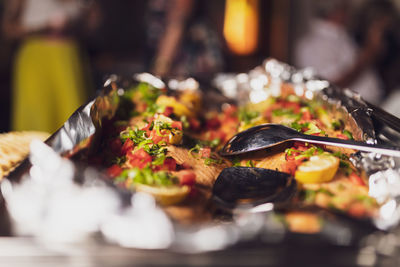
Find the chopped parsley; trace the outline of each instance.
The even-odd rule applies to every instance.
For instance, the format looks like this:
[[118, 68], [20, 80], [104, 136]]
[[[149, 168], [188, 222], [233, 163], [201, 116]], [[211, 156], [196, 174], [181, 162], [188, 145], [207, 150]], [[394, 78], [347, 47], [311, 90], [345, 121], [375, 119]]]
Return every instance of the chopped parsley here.
[[342, 128], [342, 122], [339, 120], [334, 120], [333, 122], [332, 120], [331, 126], [334, 130], [338, 130]]
[[280, 108], [282, 109], [276, 109], [272, 111], [272, 114], [275, 116], [280, 116], [295, 115], [292, 109]]
[[344, 160], [348, 160], [349, 158], [347, 155], [338, 151], [336, 153], [335, 151], [332, 155], [339, 158], [339, 159]]
[[320, 193], [325, 194], [331, 197], [335, 196], [334, 195], [332, 192], [325, 188], [320, 188], [316, 190], [307, 189], [303, 190], [302, 193], [304, 201], [309, 203], [314, 202], [316, 197], [317, 193]]
[[197, 144], [189, 150], [188, 153], [193, 156], [193, 153], [197, 153], [196, 154], [200, 152], [200, 149], [203, 147], [199, 144]]
[[298, 154], [295, 158], [295, 159], [302, 158], [304, 157], [309, 158], [312, 156], [317, 154], [318, 155], [324, 153], [324, 151], [322, 148], [315, 146], [313, 146], [308, 149], [304, 151], [298, 150], [293, 148], [289, 148], [285, 150], [286, 155], [288, 156], [292, 156], [294, 153], [298, 153]]
[[221, 142], [222, 141], [218, 138], [211, 140], [198, 140], [195, 146], [190, 149], [188, 153], [192, 155], [194, 153], [199, 153], [202, 148], [208, 147], [212, 149], [218, 147], [218, 146]]
[[214, 164], [219, 164], [223, 163], [223, 160], [221, 159], [216, 159], [209, 157], [210, 158], [206, 158], [205, 157], [204, 162], [207, 166]]
[[246, 166], [249, 167], [255, 167], [255, 165], [253, 161], [252, 160], [248, 160], [246, 163]]
[[344, 129], [342, 133], [346, 136], [351, 140], [353, 140], [354, 139], [352, 133], [349, 131], [345, 129]]
[[127, 169], [122, 172], [121, 175], [116, 178], [116, 182], [124, 182], [130, 179], [133, 184], [142, 184], [154, 186], [169, 186], [174, 185], [179, 183], [178, 178], [164, 171], [160, 171], [156, 172], [152, 171], [149, 167], [145, 167], [147, 168], [139, 169], [140, 168]]
[[241, 161], [238, 157], [234, 157], [231, 161], [233, 165], [233, 167], [236, 167], [241, 165]]
[[252, 120], [260, 116], [260, 112], [256, 111], [252, 111], [248, 110], [245, 108], [241, 108], [239, 111], [238, 116], [240, 121], [245, 122], [243, 123], [247, 124], [251, 123]]
[[308, 128], [308, 124], [309, 124], [308, 122], [304, 123], [300, 123], [295, 121], [296, 122], [292, 122], [290, 125], [290, 127], [300, 132], [303, 130], [301, 129]]
[[135, 89], [140, 92], [141, 96], [141, 98], [148, 106], [152, 106], [156, 101], [158, 97], [162, 94], [162, 91], [157, 88], [154, 87], [147, 83], [139, 83], [137, 87]]
[[309, 129], [303, 133], [305, 134], [309, 134], [310, 135], [312, 134], [321, 133], [321, 131], [315, 124], [310, 122], [310, 124], [309, 122], [307, 127]]
[[143, 112], [143, 116], [146, 117], [151, 117], [155, 115], [157, 113], [162, 113], [162, 108], [158, 105], [155, 103], [150, 103], [152, 104], [148, 104], [145, 111]]
[[139, 144], [147, 139], [146, 135], [146, 131], [137, 129], [135, 130], [128, 128], [128, 129], [120, 133], [120, 138], [122, 142], [125, 142], [128, 138], [132, 140], [134, 143], [135, 144]]
[[124, 155], [120, 157], [115, 157], [112, 161], [113, 164], [122, 165], [124, 162], [125, 164], [126, 158], [126, 156]]

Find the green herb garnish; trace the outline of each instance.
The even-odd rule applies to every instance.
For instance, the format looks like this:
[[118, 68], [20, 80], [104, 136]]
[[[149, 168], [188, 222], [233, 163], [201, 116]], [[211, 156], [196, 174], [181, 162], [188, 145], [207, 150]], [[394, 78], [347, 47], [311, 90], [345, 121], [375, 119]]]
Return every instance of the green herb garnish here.
[[335, 130], [337, 130], [341, 129], [342, 125], [341, 121], [337, 120], [335, 120], [331, 123], [331, 127]]
[[132, 140], [135, 144], [138, 144], [147, 139], [146, 134], [145, 136], [146, 131], [142, 130], [137, 130], [139, 129], [134, 130], [130, 128], [128, 128], [128, 129], [120, 133], [120, 138], [122, 142], [125, 142], [128, 138]]
[[353, 140], [354, 139], [352, 133], [349, 131], [345, 129], [344, 129], [342, 133], [346, 136], [351, 140]]
[[240, 166], [241, 162], [241, 161], [238, 157], [234, 157], [231, 161], [233, 165], [233, 167], [235, 167]]
[[249, 167], [255, 167], [255, 165], [253, 161], [252, 160], [248, 160], [246, 163], [246, 166]]
[[160, 171], [156, 172], [153, 171], [148, 167], [141, 169], [136, 168], [124, 170], [121, 175], [116, 178], [115, 182], [124, 182], [127, 180], [131, 180], [135, 184], [140, 183], [138, 184], [143, 184], [153, 186], [169, 186], [173, 185], [178, 184], [178, 179], [174, 176], [164, 171]]
[[245, 108], [240, 108], [238, 116], [240, 121], [245, 122], [243, 123], [247, 124], [251, 123], [252, 120], [260, 116], [260, 112], [256, 111], [252, 111], [248, 110]]
[[126, 157], [124, 154], [123, 156], [114, 158], [112, 161], [113, 164], [122, 165], [124, 162], [125, 164], [126, 158]]
[[209, 166], [209, 165], [214, 164], [220, 164], [224, 161], [221, 159], [216, 159], [209, 157], [211, 158], [205, 158], [204, 163]]

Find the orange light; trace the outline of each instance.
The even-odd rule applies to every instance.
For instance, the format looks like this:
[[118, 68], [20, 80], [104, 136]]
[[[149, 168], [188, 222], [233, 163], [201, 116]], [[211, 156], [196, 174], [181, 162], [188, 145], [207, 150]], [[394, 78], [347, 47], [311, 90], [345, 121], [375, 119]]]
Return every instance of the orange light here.
[[258, 13], [259, 0], [226, 0], [224, 24], [224, 28], [223, 30], [225, 39], [230, 50], [236, 54], [241, 55], [247, 55], [252, 53], [256, 50], [258, 42], [258, 29], [259, 11]]

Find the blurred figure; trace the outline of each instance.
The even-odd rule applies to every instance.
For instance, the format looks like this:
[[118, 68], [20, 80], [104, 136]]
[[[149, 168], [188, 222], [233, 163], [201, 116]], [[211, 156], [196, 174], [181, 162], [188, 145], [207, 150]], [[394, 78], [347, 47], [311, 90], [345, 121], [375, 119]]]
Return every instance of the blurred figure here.
[[160, 76], [189, 76], [204, 77], [215, 73], [222, 70], [223, 66], [223, 59], [219, 40], [216, 33], [212, 28], [207, 17], [207, 1], [181, 0], [151, 0], [148, 2], [147, 31], [147, 38], [148, 54], [153, 56], [150, 72]]
[[314, 3], [316, 14], [316, 18], [312, 21], [309, 33], [297, 44], [296, 51], [296, 64], [300, 67], [313, 67], [319, 75], [342, 87], [349, 87], [353, 90], [361, 94], [364, 99], [373, 103], [378, 104], [382, 99], [384, 94], [381, 83], [373, 66], [381, 51], [383, 35], [389, 23], [380, 17], [370, 22], [366, 31], [365, 40], [359, 49], [356, 44], [352, 39], [346, 29], [349, 21], [351, 7], [348, 0], [330, 0], [321, 1], [315, 0]]
[[[53, 132], [63, 124], [73, 111], [86, 101], [86, 91], [81, 57], [77, 43], [75, 39], [77, 30], [84, 30], [86, 25], [83, 18], [87, 10], [83, 2], [76, 0], [6, 0], [5, 5], [5, 11], [3, 27], [6, 36], [11, 39], [21, 41], [20, 46], [14, 61], [13, 86], [12, 126], [13, 130], [36, 130]], [[86, 18], [92, 17], [86, 14]]]
[[375, 65], [378, 72], [382, 80], [385, 91], [386, 98], [380, 106], [389, 112], [399, 117], [400, 115], [400, 107], [399, 103], [400, 99], [400, 47], [400, 40], [399, 17], [397, 8], [391, 1], [379, 0], [364, 2], [357, 14], [357, 21], [354, 29], [356, 40], [360, 45], [364, 44], [368, 35], [367, 29], [371, 28], [371, 23], [378, 21], [384, 22], [388, 25], [383, 33], [381, 45], [381, 53]]
[[355, 21], [353, 28], [355, 39], [357, 43], [360, 47], [364, 47], [368, 41], [370, 29], [380, 24], [382, 28], [381, 34], [382, 34], [381, 38], [379, 55], [376, 60], [374, 66], [381, 78], [386, 97], [395, 87], [399, 85], [400, 79], [399, 73], [400, 63], [400, 31], [397, 26], [399, 22], [398, 10], [391, 0], [371, 0], [369, 1], [364, 1], [358, 9], [354, 17]]

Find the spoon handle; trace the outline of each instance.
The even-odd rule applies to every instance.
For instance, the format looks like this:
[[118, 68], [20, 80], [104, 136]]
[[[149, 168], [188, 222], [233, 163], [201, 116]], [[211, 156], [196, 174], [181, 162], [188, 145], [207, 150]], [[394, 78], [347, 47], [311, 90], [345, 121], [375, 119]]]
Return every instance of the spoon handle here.
[[319, 144], [330, 145], [347, 148], [364, 151], [368, 152], [372, 152], [384, 155], [400, 157], [400, 148], [391, 146], [383, 145], [367, 144], [367, 143], [351, 140], [344, 140], [336, 138], [325, 137], [310, 135], [304, 135], [304, 134], [300, 136], [302, 137], [294, 138], [292, 140], [312, 143]]

